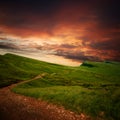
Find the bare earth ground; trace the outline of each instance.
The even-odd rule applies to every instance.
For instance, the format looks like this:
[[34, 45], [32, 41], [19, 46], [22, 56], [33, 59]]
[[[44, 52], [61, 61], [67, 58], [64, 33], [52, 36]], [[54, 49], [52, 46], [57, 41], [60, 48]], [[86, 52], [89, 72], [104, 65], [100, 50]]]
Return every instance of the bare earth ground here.
[[[12, 86], [5, 87], [0, 89], [0, 120], [91, 120], [90, 117], [87, 116], [83, 114], [78, 115], [73, 112], [66, 110], [62, 107], [59, 107], [55, 105], [48, 103], [44, 101], [35, 99], [30, 97], [28, 97], [14, 93], [10, 90], [11, 88], [15, 86], [16, 85], [10, 85]], [[33, 79], [39, 78], [45, 75], [40, 76], [40, 75]]]

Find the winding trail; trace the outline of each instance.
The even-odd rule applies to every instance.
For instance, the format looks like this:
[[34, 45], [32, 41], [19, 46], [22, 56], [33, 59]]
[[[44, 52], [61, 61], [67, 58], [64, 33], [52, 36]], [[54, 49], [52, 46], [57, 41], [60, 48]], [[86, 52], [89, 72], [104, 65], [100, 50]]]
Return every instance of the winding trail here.
[[[30, 97], [28, 97], [14, 93], [11, 90], [11, 88], [15, 87], [16, 85], [24, 83], [28, 81], [25, 81], [5, 87], [0, 89], [0, 120], [91, 120], [90, 117], [83, 115], [85, 114], [78, 115], [73, 112], [66, 110], [62, 107], [59, 107], [55, 105], [48, 103], [44, 101], [35, 99]], [[39, 75], [34, 78], [30, 80], [29, 81], [30, 81], [35, 80], [39, 78], [41, 78], [45, 76], [46, 74], [44, 73], [40, 75]]]

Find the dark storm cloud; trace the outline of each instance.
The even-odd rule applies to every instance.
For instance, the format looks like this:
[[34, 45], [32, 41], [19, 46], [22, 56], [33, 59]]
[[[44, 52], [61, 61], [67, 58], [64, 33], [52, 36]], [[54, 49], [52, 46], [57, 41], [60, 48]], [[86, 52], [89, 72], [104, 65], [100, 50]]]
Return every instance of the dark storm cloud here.
[[57, 45], [43, 44], [45, 45], [39, 46], [40, 45], [36, 46], [37, 49], [42, 50], [49, 50], [47, 51], [52, 50], [54, 51], [52, 54], [65, 57], [65, 58], [77, 60], [78, 61], [85, 60], [100, 61], [101, 61], [101, 58], [99, 56], [85, 55], [85, 52], [80, 51], [79, 49], [79, 45], [64, 44], [59, 45], [55, 44]]
[[[56, 51], [56, 54], [62, 56], [73, 59], [81, 60], [81, 59], [85, 60], [87, 59], [92, 60], [96, 60], [100, 59], [100, 56], [97, 56], [99, 52], [103, 55], [103, 50], [106, 53], [112, 51], [112, 55], [118, 56], [120, 51], [119, 47], [120, 43], [120, 7], [119, 0], [2, 0], [0, 3], [0, 34], [10, 35], [14, 35], [22, 37], [39, 37], [43, 40], [41, 36], [44, 35], [49, 40], [51, 36], [57, 41], [58, 45], [34, 45], [30, 44], [28, 47], [34, 48], [40, 50], [45, 50], [47, 49]], [[1, 44], [0, 48], [12, 49], [16, 49], [16, 46], [12, 46], [11, 44]], [[87, 55], [81, 50], [85, 48], [90, 48], [90, 53], [91, 54]], [[0, 36], [1, 41], [5, 39]], [[111, 54], [105, 54], [108, 55], [114, 58]], [[96, 53], [97, 58], [92, 52]], [[81, 47], [78, 43], [81, 42]], [[74, 50], [74, 52], [70, 51]]]
[[90, 45], [92, 48], [102, 50], [112, 50], [119, 51], [120, 53], [120, 39], [114, 40], [116, 39], [112, 39], [108, 41], [105, 41], [93, 43]]
[[[106, 28], [111, 27], [115, 27], [119, 25], [120, 25], [120, 14], [119, 16], [120, 11], [119, 7], [118, 0], [85, 0], [87, 1], [81, 0], [68, 0], [70, 1], [64, 0], [34, 0], [36, 1], [30, 0], [2, 0], [0, 4], [0, 24], [2, 24], [8, 27], [19, 29], [33, 29], [44, 31], [44, 30], [49, 33], [54, 27], [60, 23], [65, 22], [65, 21], [71, 24], [75, 24], [84, 23], [88, 21], [90, 21], [94, 19], [99, 21], [99, 27]], [[96, 16], [97, 18], [94, 17]]]
[[120, 27], [120, 13], [119, 15], [120, 11], [120, 4], [119, 0], [106, 0], [102, 1], [102, 0], [98, 2], [96, 0], [97, 4], [95, 5], [94, 6], [95, 10], [97, 15], [98, 13], [98, 17], [101, 23], [100, 22], [100, 26], [102, 26], [102, 28], [107, 28], [116, 27], [116, 28]]
[[77, 45], [67, 44], [62, 44], [58, 46], [61, 48], [63, 48], [72, 49], [77, 47]]
[[37, 14], [47, 15], [47, 16], [52, 14], [56, 12], [54, 11], [57, 10], [60, 5], [61, 1], [60, 3], [61, 0], [34, 0], [36, 1], [30, 0], [10, 0], [12, 1], [8, 0], [5, 0], [1, 1], [1, 10], [5, 11], [7, 14], [7, 12], [13, 14], [11, 15], [15, 15], [20, 14], [18, 15], [29, 13], [31, 12]]
[[77, 52], [72, 52], [66, 51], [66, 52], [61, 50], [57, 50], [59, 51], [55, 51], [57, 52], [56, 55], [60, 56], [64, 56], [65, 58], [79, 60], [77, 61], [85, 60], [98, 61], [102, 60], [98, 57], [96, 56], [85, 55], [85, 53], [83, 52], [79, 52], [75, 53]]
[[0, 48], [5, 49], [11, 49], [18, 50], [18, 47], [13, 44], [9, 43], [0, 43]]
[[[59, 21], [58, 19], [57, 21], [54, 19], [55, 20], [51, 19], [57, 15], [59, 16], [58, 14], [60, 10], [65, 9], [69, 11], [71, 9], [72, 12], [73, 10], [73, 14], [70, 15], [68, 11], [68, 15], [64, 16], [65, 17], [61, 19], [64, 21], [64, 20], [69, 22], [70, 21], [74, 19], [70, 16], [74, 16], [74, 14], [77, 14], [78, 17], [82, 12], [86, 14], [86, 10], [90, 11], [89, 13], [95, 15], [95, 14], [99, 16], [100, 20], [105, 23], [104, 25], [117, 22], [118, 23], [120, 19], [119, 17], [118, 19], [119, 7], [119, 6], [116, 0], [97, 0], [97, 2], [94, 0], [85, 0], [87, 1], [81, 0], [68, 0], [70, 1], [64, 0], [34, 0], [36, 1], [30, 0], [2, 0], [0, 4], [1, 17], [0, 18], [4, 20], [2, 22], [9, 26], [13, 27], [14, 26], [19, 27], [17, 26], [21, 27], [29, 24], [29, 21], [32, 25], [32, 20], [28, 20], [31, 19], [32, 19], [33, 16], [38, 16], [34, 19], [40, 18], [39, 22], [40, 21], [47, 19], [49, 19], [52, 24], [53, 24]], [[77, 21], [80, 22], [84, 22], [89, 20], [87, 19], [91, 19], [91, 17], [89, 17], [89, 14], [81, 16], [79, 16]], [[74, 9], [75, 11], [77, 13], [74, 13]], [[83, 12], [82, 10], [83, 8]], [[71, 18], [73, 19], [70, 19]]]
[[7, 25], [12, 27], [16, 26], [17, 27], [25, 27], [25, 25], [29, 25], [30, 23], [32, 24], [36, 21], [32, 21], [32, 18], [33, 20], [35, 15], [37, 17], [34, 19], [39, 19], [39, 21], [43, 21], [44, 18], [44, 20], [47, 19], [51, 19], [52, 15], [53, 17], [54, 15], [57, 11], [60, 5], [60, 4], [59, 0], [35, 0], [37, 1], [29, 0], [13, 0], [9, 1], [5, 0], [0, 3], [0, 9], [2, 16], [0, 17], [3, 21], [2, 22]]

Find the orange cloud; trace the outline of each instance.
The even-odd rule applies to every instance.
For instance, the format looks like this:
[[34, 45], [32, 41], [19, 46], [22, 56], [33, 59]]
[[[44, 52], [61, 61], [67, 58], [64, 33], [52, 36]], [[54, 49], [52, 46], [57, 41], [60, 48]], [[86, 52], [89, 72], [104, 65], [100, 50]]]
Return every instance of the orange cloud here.
[[[21, 0], [18, 7], [18, 3], [12, 2], [5, 3], [5, 2], [1, 3], [0, 8], [0, 37], [5, 39], [18, 39], [20, 47], [27, 39], [29, 42], [29, 44], [24, 44], [29, 48], [39, 50], [53, 50], [58, 55], [62, 55], [69, 58], [80, 59], [96, 59], [94, 60], [102, 59], [100, 60], [107, 59], [116, 59], [119, 54], [120, 50], [118, 45], [120, 37], [119, 18], [115, 10], [114, 9], [113, 2], [110, 0], [109, 3], [111, 7], [109, 7], [107, 2], [101, 2], [101, 0], [96, 1], [94, 0], [85, 2], [85, 1], [76, 0], [57, 2], [59, 1], [49, 2], [49, 4], [42, 2], [32, 2], [26, 3]], [[6, 46], [2, 44], [1, 47], [9, 48]], [[119, 7], [115, 4], [116, 9]], [[16, 41], [12, 43], [14, 45]]]

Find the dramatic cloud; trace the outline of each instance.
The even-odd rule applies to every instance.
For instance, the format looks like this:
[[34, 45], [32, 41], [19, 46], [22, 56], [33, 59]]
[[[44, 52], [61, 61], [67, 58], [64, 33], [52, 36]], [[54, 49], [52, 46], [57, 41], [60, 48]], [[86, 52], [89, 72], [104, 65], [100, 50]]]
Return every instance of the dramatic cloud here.
[[0, 44], [0, 48], [7, 49], [16, 49], [16, 46], [10, 44], [4, 45], [6, 44]]
[[119, 48], [120, 42], [120, 5], [118, 0], [34, 0], [36, 1], [30, 0], [3, 0], [0, 4], [0, 48], [9, 49], [33, 51], [51, 51], [51, 53], [59, 56], [63, 56], [71, 59], [82, 60], [119, 60], [120, 52], [120, 46]]

